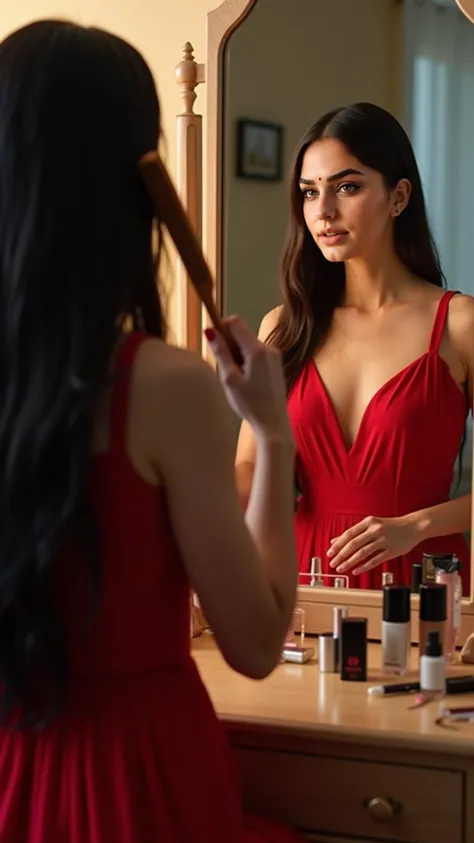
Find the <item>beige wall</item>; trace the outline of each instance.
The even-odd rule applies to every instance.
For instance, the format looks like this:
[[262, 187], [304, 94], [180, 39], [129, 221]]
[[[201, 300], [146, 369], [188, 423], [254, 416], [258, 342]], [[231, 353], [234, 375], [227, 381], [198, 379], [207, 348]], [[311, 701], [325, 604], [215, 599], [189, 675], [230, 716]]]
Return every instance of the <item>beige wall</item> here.
[[231, 37], [226, 51], [225, 180], [225, 211], [224, 223], [226, 312], [240, 312], [255, 329], [265, 312], [278, 302], [277, 269], [287, 222], [288, 207], [286, 182], [269, 183], [238, 179], [235, 175], [236, 145], [236, 121], [242, 117], [282, 124], [285, 130], [284, 157], [286, 169], [297, 141], [313, 120], [335, 106], [360, 100], [373, 101], [398, 114], [400, 107], [400, 15], [390, 0], [259, 0], [250, 15]]
[[[195, 49], [197, 61], [204, 61], [206, 13], [219, 4], [218, 0], [10, 0], [1, 0], [0, 39], [12, 30], [34, 19], [45, 17], [55, 17], [68, 18], [80, 23], [97, 25], [110, 30], [128, 40], [141, 51], [150, 65], [155, 76], [163, 108], [164, 128], [168, 143], [168, 158], [171, 169], [175, 173], [176, 149], [176, 115], [180, 108], [178, 87], [174, 79], [174, 69], [181, 57], [184, 42], [190, 40]], [[201, 114], [204, 98], [201, 92], [199, 105]]]
[[[67, 18], [86, 25], [98, 25], [127, 39], [140, 50], [150, 65], [156, 80], [163, 112], [163, 126], [167, 144], [167, 160], [173, 177], [176, 171], [176, 115], [180, 109], [179, 90], [174, 78], [174, 68], [181, 58], [183, 44], [189, 40], [195, 48], [196, 61], [205, 61], [206, 13], [219, 4], [219, 0], [0, 0], [0, 39], [16, 28], [32, 20], [44, 17], [54, 17]], [[200, 88], [197, 112], [204, 113], [205, 98], [204, 90]], [[170, 297], [170, 320], [172, 329], [174, 322], [174, 300]], [[174, 270], [175, 255], [170, 251], [171, 269]]]

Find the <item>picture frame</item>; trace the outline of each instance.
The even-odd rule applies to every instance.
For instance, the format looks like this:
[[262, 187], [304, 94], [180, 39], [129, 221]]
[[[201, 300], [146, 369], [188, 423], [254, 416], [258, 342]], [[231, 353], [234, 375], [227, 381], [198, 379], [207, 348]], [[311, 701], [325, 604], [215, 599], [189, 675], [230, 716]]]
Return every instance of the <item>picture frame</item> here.
[[282, 180], [283, 127], [277, 124], [249, 119], [242, 119], [237, 122], [237, 174], [239, 178], [274, 182]]

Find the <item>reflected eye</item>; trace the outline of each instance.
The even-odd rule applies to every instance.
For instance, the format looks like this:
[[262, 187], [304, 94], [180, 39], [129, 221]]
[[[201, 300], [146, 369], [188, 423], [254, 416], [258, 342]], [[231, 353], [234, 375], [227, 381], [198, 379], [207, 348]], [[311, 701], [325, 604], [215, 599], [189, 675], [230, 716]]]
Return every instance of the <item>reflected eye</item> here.
[[344, 183], [339, 186], [339, 190], [343, 192], [348, 194], [357, 192], [361, 188], [359, 187], [361, 186], [354, 183]]

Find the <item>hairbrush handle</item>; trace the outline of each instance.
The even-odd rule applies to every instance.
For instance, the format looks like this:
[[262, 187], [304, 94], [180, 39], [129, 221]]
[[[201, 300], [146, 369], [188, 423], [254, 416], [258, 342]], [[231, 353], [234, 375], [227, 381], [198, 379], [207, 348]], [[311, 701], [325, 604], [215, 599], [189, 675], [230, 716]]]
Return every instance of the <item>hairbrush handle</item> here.
[[217, 331], [223, 335], [235, 362], [242, 367], [243, 361], [241, 351], [220, 315], [214, 301], [212, 276], [188, 217], [166, 169], [156, 151], [146, 153], [140, 158], [138, 166], [156, 210], [157, 214], [166, 226], [196, 291]]

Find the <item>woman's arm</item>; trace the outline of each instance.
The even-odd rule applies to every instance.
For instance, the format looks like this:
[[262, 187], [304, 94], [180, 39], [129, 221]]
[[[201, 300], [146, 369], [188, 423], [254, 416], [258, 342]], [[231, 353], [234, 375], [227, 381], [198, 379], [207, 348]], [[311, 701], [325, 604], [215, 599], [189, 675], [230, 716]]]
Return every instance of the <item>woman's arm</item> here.
[[[246, 421], [242, 421], [237, 446], [235, 465], [235, 474], [237, 489], [243, 509], [246, 510], [250, 498], [257, 455], [255, 437], [251, 427]], [[266, 342], [270, 334], [276, 326], [281, 309], [281, 307], [277, 307], [265, 315], [261, 323], [258, 334], [258, 339], [263, 342]]]
[[[337, 573], [344, 573], [350, 570], [355, 575], [368, 571], [384, 562], [407, 553], [426, 539], [463, 532], [471, 528], [471, 504], [472, 496], [469, 494], [457, 499], [402, 516], [384, 518], [371, 516], [366, 518], [347, 530], [339, 537], [334, 540], [327, 554], [331, 558], [330, 567], [336, 569]], [[371, 558], [366, 562], [367, 557]]]
[[[293, 530], [292, 482], [294, 447], [288, 425], [281, 425], [281, 430], [258, 433], [255, 438], [256, 459], [252, 488], [245, 518], [236, 490], [233, 465], [234, 453], [231, 415], [220, 384], [212, 369], [196, 356], [177, 349], [161, 347], [161, 353], [166, 355], [166, 365], [156, 366], [153, 375], [153, 359], [148, 359], [149, 373], [146, 405], [141, 415], [146, 426], [146, 443], [152, 460], [164, 482], [172, 528], [191, 582], [226, 660], [238, 672], [257, 679], [266, 675], [277, 665], [296, 597], [297, 569]], [[157, 353], [149, 348], [149, 357]]]
[[457, 499], [409, 514], [405, 518], [407, 525], [413, 526], [417, 539], [417, 544], [427, 539], [464, 532], [471, 528], [471, 518], [472, 494], [467, 494]]

